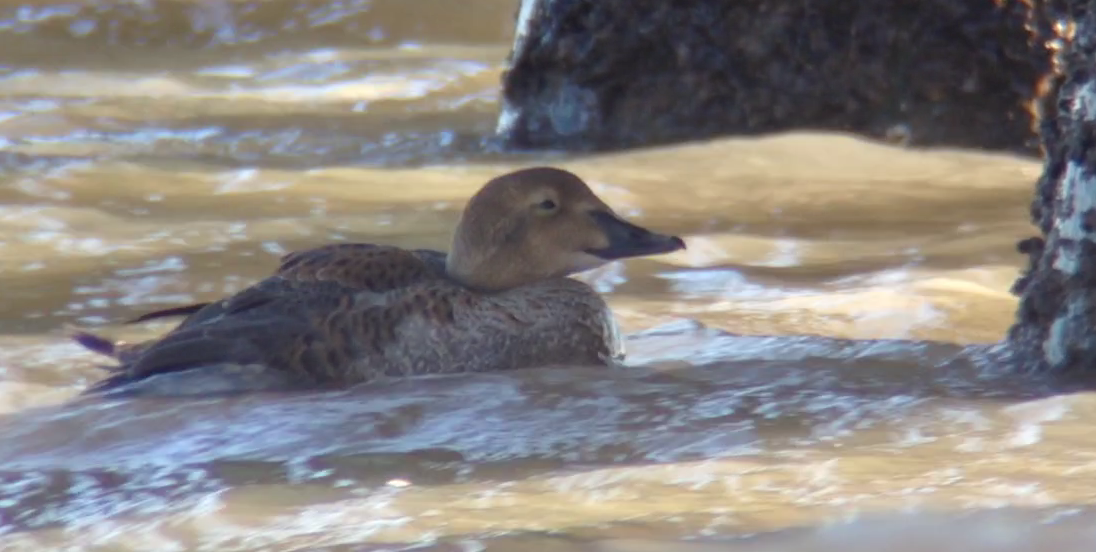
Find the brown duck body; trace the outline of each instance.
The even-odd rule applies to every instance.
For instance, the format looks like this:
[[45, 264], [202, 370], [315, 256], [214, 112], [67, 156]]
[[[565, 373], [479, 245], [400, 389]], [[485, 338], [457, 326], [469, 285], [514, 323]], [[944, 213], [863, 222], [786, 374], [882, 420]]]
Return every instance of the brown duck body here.
[[[610, 235], [584, 237], [573, 245], [535, 247], [541, 233], [553, 238], [546, 214], [513, 225], [477, 222], [474, 197], [455, 234], [453, 254], [369, 244], [335, 244], [285, 255], [275, 274], [230, 297], [201, 306], [167, 310], [145, 316], [189, 314], [176, 328], [157, 340], [121, 347], [89, 334], [77, 334], [77, 340], [96, 351], [114, 356], [120, 364], [109, 377], [92, 386], [89, 392], [152, 395], [201, 395], [239, 392], [342, 388], [379, 379], [432, 374], [497, 371], [551, 365], [611, 365], [624, 355], [610, 308], [592, 288], [565, 275], [605, 261], [614, 252], [663, 252], [684, 247], [679, 238], [654, 234], [619, 220], [582, 183], [579, 197], [591, 204]], [[523, 182], [542, 185], [545, 175], [533, 179], [526, 172]], [[490, 191], [485, 186], [488, 207], [502, 192]], [[565, 191], [556, 193], [552, 202], [569, 203]], [[514, 195], [516, 204], [526, 207], [526, 193]], [[581, 234], [601, 226], [578, 227]]]
[[378, 379], [421, 375], [503, 370], [554, 364], [608, 365], [623, 355], [614, 321], [604, 300], [585, 284], [569, 278], [552, 279], [511, 290], [484, 292], [466, 288], [444, 274], [444, 253], [364, 244], [337, 244], [286, 255], [276, 274], [229, 298], [204, 306], [159, 340], [116, 349], [120, 367], [88, 391], [101, 392], [126, 387], [126, 391], [159, 395], [204, 394], [241, 391], [274, 391], [313, 388], [341, 388]]

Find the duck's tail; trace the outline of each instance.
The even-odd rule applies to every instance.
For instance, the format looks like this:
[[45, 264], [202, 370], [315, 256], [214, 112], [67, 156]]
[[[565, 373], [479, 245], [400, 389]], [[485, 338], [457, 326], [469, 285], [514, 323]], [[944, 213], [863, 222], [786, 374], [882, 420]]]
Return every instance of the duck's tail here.
[[113, 358], [117, 358], [120, 345], [104, 337], [84, 331], [73, 329], [69, 331], [70, 338], [83, 347], [95, 353]]
[[118, 372], [150, 343], [128, 343], [124, 341], [113, 341], [105, 337], [70, 326], [67, 330], [70, 338], [78, 344], [91, 352], [108, 357], [116, 361], [118, 365], [99, 365], [100, 368], [113, 372]]
[[[66, 329], [70, 338], [78, 344], [92, 352], [109, 357], [123, 363], [136, 352], [142, 348], [141, 344], [128, 344], [123, 341], [115, 341], [69, 325]], [[125, 324], [135, 324], [155, 319], [179, 316], [188, 316], [207, 306], [209, 302], [196, 304], [150, 312], [125, 322]], [[115, 366], [101, 366], [106, 369], [117, 370]]]
[[[69, 325], [66, 329], [71, 339], [84, 348], [94, 353], [108, 357], [114, 360], [114, 364], [98, 364], [96, 367], [110, 373], [107, 377], [90, 385], [81, 395], [100, 395], [113, 394], [115, 388], [121, 387], [129, 381], [126, 368], [127, 361], [132, 360], [134, 353], [142, 347], [142, 343], [130, 344], [123, 341], [114, 341], [110, 339]], [[124, 392], [118, 396], [125, 396]]]

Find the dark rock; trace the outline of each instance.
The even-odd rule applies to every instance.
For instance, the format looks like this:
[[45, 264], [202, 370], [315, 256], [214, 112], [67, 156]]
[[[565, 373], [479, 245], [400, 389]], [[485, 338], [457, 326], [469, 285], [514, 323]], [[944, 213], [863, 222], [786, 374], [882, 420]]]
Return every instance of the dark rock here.
[[1022, 241], [1019, 248], [1029, 256], [1029, 267], [1012, 288], [1021, 298], [1016, 322], [1009, 332], [1009, 339], [1018, 359], [1032, 370], [1046, 370], [1064, 374], [1096, 371], [1096, 198], [1096, 58], [1096, 0], [1076, 0], [1071, 2], [1035, 2], [1036, 9], [1046, 21], [1076, 18], [1076, 29], [1073, 39], [1067, 42], [1058, 65], [1062, 70], [1051, 78], [1049, 92], [1040, 103], [1041, 121], [1039, 126], [1046, 158], [1044, 171], [1037, 184], [1031, 211], [1034, 221], [1043, 236]]
[[613, 149], [735, 134], [752, 134], [797, 129], [849, 131], [915, 145], [961, 146], [1032, 154], [1038, 152], [1030, 106], [1042, 76], [1050, 71], [1050, 51], [1028, 31], [1053, 29], [1054, 21], [1030, 19], [1027, 4], [1014, 0], [835, 0], [820, 2], [797, 0], [522, 0], [508, 72], [503, 77], [503, 106], [498, 129], [503, 142], [513, 148]]

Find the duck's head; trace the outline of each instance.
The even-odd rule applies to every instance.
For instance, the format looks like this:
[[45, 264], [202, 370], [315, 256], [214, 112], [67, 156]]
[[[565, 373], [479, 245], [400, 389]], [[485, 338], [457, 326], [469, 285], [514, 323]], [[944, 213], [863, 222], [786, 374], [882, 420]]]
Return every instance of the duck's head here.
[[672, 252], [686, 247], [678, 236], [659, 234], [625, 221], [591, 191], [579, 177], [565, 170], [547, 167], [537, 167], [512, 172], [494, 178], [470, 199], [457, 226], [447, 261], [447, 272], [454, 278], [471, 287], [490, 290], [503, 290], [550, 278], [559, 277], [596, 267], [612, 260]]

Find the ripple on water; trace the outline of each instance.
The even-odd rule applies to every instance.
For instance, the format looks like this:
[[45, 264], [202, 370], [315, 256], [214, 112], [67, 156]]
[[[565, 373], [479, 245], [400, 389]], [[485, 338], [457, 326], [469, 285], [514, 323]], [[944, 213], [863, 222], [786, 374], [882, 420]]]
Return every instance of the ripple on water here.
[[[563, 163], [588, 178], [618, 211], [688, 236], [690, 249], [655, 260], [612, 264], [583, 276], [636, 328], [682, 315], [743, 333], [897, 336], [924, 331], [953, 342], [968, 325], [997, 340], [1015, 308], [1005, 291], [1022, 259], [1012, 259], [1015, 234], [1027, 233], [1026, 211], [1039, 163], [954, 152], [913, 152], [823, 134], [732, 140], [586, 157], [505, 157], [496, 164], [448, 162], [482, 160], [494, 120], [514, 5], [419, 0], [415, 5], [436, 15], [426, 19], [399, 0], [152, 2], [0, 4], [6, 98], [0, 101], [0, 264], [7, 288], [20, 290], [0, 346], [0, 546], [6, 550], [109, 547], [235, 550], [377, 546], [440, 539], [463, 549], [508, 542], [516, 550], [534, 549], [548, 540], [537, 529], [565, 536], [551, 543], [602, 550], [637, 550], [675, 535], [718, 536], [821, 523], [858, 513], [1091, 503], [1096, 444], [1088, 427], [1096, 402], [1084, 392], [1049, 398], [1037, 383], [999, 378], [1006, 361], [990, 349], [923, 342], [731, 335], [687, 320], [627, 337], [631, 367], [617, 371], [571, 368], [390, 383], [351, 392], [193, 401], [63, 402], [103, 375], [95, 357], [53, 332], [67, 322], [97, 323], [230, 293], [266, 274], [284, 251], [334, 238], [443, 246], [461, 201], [486, 177], [522, 163]], [[167, 324], [102, 328], [128, 342], [156, 336]], [[864, 527], [824, 546], [850, 551]], [[629, 544], [620, 525], [649, 532]], [[751, 323], [785, 316], [777, 330]], [[739, 539], [734, 545], [764, 547], [763, 540]]]
[[[149, 522], [148, 530], [182, 520], [199, 528], [206, 544], [229, 542], [248, 532], [277, 543], [305, 537], [303, 521], [327, 543], [421, 538], [433, 519], [446, 520], [439, 534], [459, 534], [463, 527], [498, 530], [608, 521], [642, 511], [651, 516], [718, 515], [731, 503], [751, 512], [772, 501], [810, 510], [832, 507], [835, 502], [867, 508], [884, 503], [928, 504], [957, 498], [972, 504], [1049, 504], [1063, 495], [1002, 476], [1001, 470], [1038, 454], [1032, 434], [1050, 431], [1089, 399], [1066, 397], [974, 410], [961, 401], [968, 395], [993, 397], [995, 387], [958, 368], [949, 379], [927, 374], [920, 383], [901, 372], [929, 357], [954, 358], [957, 347], [935, 352], [899, 343], [799, 342], [800, 354], [769, 338], [770, 359], [814, 357], [812, 363], [755, 360], [764, 354], [741, 353], [752, 360], [662, 371], [562, 369], [395, 382], [353, 392], [198, 401], [89, 403], [26, 411], [0, 426], [0, 465], [40, 489], [42, 472], [57, 486], [81, 488], [73, 504], [64, 491], [33, 505], [29, 486], [9, 487], [23, 517], [11, 523], [47, 523], [53, 516], [72, 515], [84, 520], [152, 512], [166, 499], [173, 507]], [[244, 524], [198, 508], [216, 496], [224, 508], [238, 512], [256, 508], [265, 513]], [[325, 491], [302, 503], [266, 497], [309, 481]], [[219, 465], [225, 461], [251, 463], [241, 474], [257, 486], [245, 493]], [[976, 457], [942, 470], [932, 448]], [[427, 450], [446, 451], [436, 467], [417, 466], [413, 456]], [[673, 337], [672, 327], [631, 338], [631, 345]], [[664, 492], [675, 498], [663, 504], [644, 499]], [[497, 519], [497, 510], [507, 505], [521, 513]], [[431, 503], [437, 517], [417, 515], [423, 503]], [[742, 343], [763, 347], [766, 342], [747, 337]], [[554, 497], [548, 504], [534, 499], [546, 493]], [[130, 487], [101, 481], [136, 481]], [[405, 482], [384, 490], [391, 479]], [[93, 535], [95, 528], [70, 529]]]

